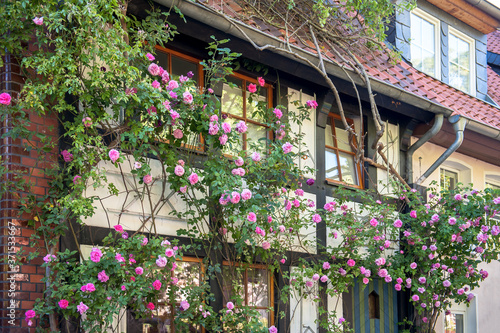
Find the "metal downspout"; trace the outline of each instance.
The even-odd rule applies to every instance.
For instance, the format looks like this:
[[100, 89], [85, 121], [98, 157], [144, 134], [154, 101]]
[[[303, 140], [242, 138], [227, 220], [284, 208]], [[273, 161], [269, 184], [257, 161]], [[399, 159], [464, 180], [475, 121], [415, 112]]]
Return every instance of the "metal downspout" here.
[[447, 120], [451, 123], [456, 134], [456, 139], [451, 145], [432, 165], [421, 177], [417, 180], [416, 185], [420, 185], [426, 179], [454, 152], [459, 148], [463, 141], [464, 137], [464, 132], [467, 121], [465, 118], [458, 116], [460, 115], [454, 115]]
[[412, 160], [414, 152], [438, 133], [442, 127], [444, 116], [443, 114], [436, 114], [433, 126], [417, 141], [409, 148], [406, 154], [406, 169], [408, 181], [411, 183], [413, 180], [413, 167]]

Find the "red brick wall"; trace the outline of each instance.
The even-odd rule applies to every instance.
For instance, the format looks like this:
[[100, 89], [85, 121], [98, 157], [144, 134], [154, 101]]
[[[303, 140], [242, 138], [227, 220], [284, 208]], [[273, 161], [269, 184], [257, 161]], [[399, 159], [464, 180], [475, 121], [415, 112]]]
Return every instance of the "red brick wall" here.
[[[44, 286], [41, 281], [45, 274], [45, 269], [40, 266], [43, 262], [41, 256], [27, 263], [24, 255], [12, 253], [11, 241], [15, 242], [15, 252], [22, 246], [25, 252], [33, 251], [28, 246], [33, 229], [27, 226], [27, 221], [31, 216], [19, 216], [19, 211], [16, 193], [9, 192], [0, 199], [0, 258], [4, 258], [11, 254], [25, 264], [16, 267], [12, 270], [5, 262], [0, 261], [0, 332], [34, 332], [34, 328], [29, 329], [24, 318], [24, 313], [32, 307], [36, 299], [43, 297]], [[49, 187], [48, 183], [49, 179], [45, 175], [44, 168], [49, 167], [53, 163], [57, 163], [58, 150], [57, 145], [54, 152], [38, 156], [35, 150], [27, 151], [24, 147], [25, 141], [4, 138], [0, 142], [0, 152], [10, 172], [2, 182], [8, 181], [19, 171], [26, 172], [24, 177], [30, 186], [27, 191], [39, 195], [45, 195]], [[11, 94], [13, 101], [17, 98], [24, 81], [19, 65], [14, 57], [7, 55], [4, 59], [4, 65], [0, 70], [0, 92], [7, 92]], [[28, 111], [29, 119], [31, 123], [28, 128], [33, 134], [42, 133], [51, 136], [52, 140], [57, 140], [58, 132], [58, 122], [56, 117], [52, 115], [39, 116]], [[11, 118], [1, 123], [0, 135], [6, 134], [12, 127]], [[40, 139], [34, 135], [31, 139], [34, 145], [41, 146]], [[11, 304], [15, 306], [15, 319], [9, 317]], [[11, 287], [15, 286], [16, 291], [15, 295], [9, 294]]]

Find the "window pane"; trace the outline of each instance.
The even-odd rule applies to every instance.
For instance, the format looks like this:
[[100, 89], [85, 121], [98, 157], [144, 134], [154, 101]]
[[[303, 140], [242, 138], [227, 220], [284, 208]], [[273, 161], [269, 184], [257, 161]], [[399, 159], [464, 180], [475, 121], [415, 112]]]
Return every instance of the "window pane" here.
[[229, 81], [236, 84], [236, 87], [230, 87], [230, 85], [226, 83], [223, 84], [223, 89], [221, 101], [222, 107], [222, 111], [228, 113], [241, 117], [244, 117], [243, 110], [243, 92], [241, 88], [242, 80], [233, 77], [229, 77], [228, 80]]
[[259, 87], [259, 93], [256, 97], [254, 94], [252, 104], [247, 97], [247, 111], [246, 115], [247, 119], [251, 119], [262, 123], [265, 121], [264, 115], [258, 113], [254, 114], [255, 110], [257, 110], [256, 105], [257, 107], [257, 103], [262, 102], [264, 103], [265, 107], [264, 109], [267, 110], [267, 88], [265, 88]]
[[155, 57], [156, 59], [156, 63], [163, 68], [163, 69], [168, 71], [169, 65], [169, 61], [168, 54], [164, 52], [158, 51]]
[[245, 292], [243, 286], [243, 272], [236, 267], [232, 267], [224, 265], [222, 268], [223, 288], [223, 297], [224, 307], [226, 303], [232, 300], [235, 293], [239, 294], [242, 299], [246, 298], [245, 297]]
[[421, 71], [434, 76], [436, 72], [436, 43], [435, 39], [436, 31], [436, 26], [423, 18], [412, 13], [411, 16], [411, 60], [414, 67]]
[[178, 80], [179, 76], [182, 75], [187, 76], [188, 71], [191, 71], [194, 75], [192, 79], [196, 81], [197, 82], [199, 82], [198, 72], [197, 67], [198, 69], [198, 64], [182, 58], [173, 55], [171, 56], [172, 62], [172, 68], [171, 75], [173, 79]]
[[351, 147], [349, 143], [348, 134], [347, 130], [343, 129], [345, 128], [341, 120], [336, 119], [335, 122], [335, 129], [337, 145], [338, 148], [344, 150], [348, 151], [352, 151]]
[[451, 190], [455, 189], [458, 182], [458, 173], [443, 169], [441, 169], [440, 176], [440, 183], [441, 189], [446, 190]]
[[260, 320], [265, 328], [269, 327], [269, 312], [267, 310], [259, 309], [258, 311], [261, 315], [261, 316]]
[[464, 318], [463, 314], [460, 314], [452, 313], [450, 314], [445, 316], [445, 333], [464, 333]]
[[471, 88], [471, 76], [470, 72], [471, 68], [471, 44], [464, 40], [450, 33], [449, 38], [449, 48], [450, 76], [450, 84], [456, 88], [469, 92]]
[[264, 138], [265, 140], [266, 136], [266, 129], [265, 127], [250, 123], [247, 123], [248, 130], [247, 131], [247, 149], [250, 149], [250, 143], [253, 143], [258, 145], [258, 149], [255, 149], [260, 152], [264, 152], [265, 151], [266, 141], [260, 140], [260, 139]]
[[333, 136], [332, 128], [330, 123], [330, 119], [332, 118], [328, 118], [328, 123], [325, 128], [325, 144], [328, 146], [335, 147], [335, 144]]
[[249, 306], [265, 307], [269, 306], [269, 291], [268, 287], [269, 283], [268, 278], [268, 273], [266, 269], [249, 268], [247, 273], [248, 278], [247, 285]]
[[326, 162], [326, 178], [334, 180], [340, 180], [338, 166], [337, 156], [335, 150], [330, 149], [326, 148], [326, 154], [325, 158]]
[[340, 152], [339, 151], [339, 156], [341, 172], [342, 176], [342, 181], [346, 183], [355, 185], [359, 185], [358, 182], [357, 170], [356, 165], [354, 161], [354, 156], [346, 153]]

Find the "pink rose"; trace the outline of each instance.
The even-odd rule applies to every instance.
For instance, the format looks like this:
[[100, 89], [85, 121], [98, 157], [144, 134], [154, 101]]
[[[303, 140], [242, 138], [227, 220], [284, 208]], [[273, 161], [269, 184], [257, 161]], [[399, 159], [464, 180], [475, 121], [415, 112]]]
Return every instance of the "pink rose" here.
[[182, 193], [186, 193], [187, 191], [187, 186], [184, 186], [180, 188], [180, 192]]
[[315, 108], [319, 105], [318, 104], [316, 101], [312, 100], [308, 100], [306, 103], [307, 107], [311, 108]]
[[197, 174], [193, 172], [188, 178], [189, 181], [191, 185], [195, 185], [199, 180], [199, 178]]
[[315, 281], [319, 280], [320, 277], [319, 274], [315, 273], [312, 277], [312, 280]]
[[252, 192], [248, 189], [244, 189], [241, 193], [241, 197], [244, 201], [249, 200], [252, 196]]
[[180, 165], [177, 165], [174, 170], [175, 175], [179, 176], [179, 177], [183, 175], [185, 172], [184, 168]]
[[143, 273], [143, 269], [142, 267], [139, 267], [135, 268], [135, 273], [138, 275], [142, 275]]
[[149, 302], [146, 307], [150, 310], [152, 310], [150, 311], [154, 310], [155, 306], [152, 302]]
[[67, 150], [63, 150], [61, 153], [62, 157], [63, 155], [63, 160], [68, 163], [69, 161], [70, 163], [73, 159], [73, 155], [69, 152]]
[[183, 93], [183, 102], [186, 104], [191, 104], [193, 102], [193, 98], [192, 94], [188, 91], [187, 91]]
[[114, 228], [117, 232], [122, 233], [124, 230], [122, 226], [120, 225], [115, 225]]
[[109, 276], [107, 276], [106, 272], [105, 274], [105, 270], [104, 270], [98, 273], [98, 279], [99, 281], [104, 283], [105, 282], [109, 280]]
[[148, 185], [148, 184], [152, 183], [153, 179], [151, 175], [149, 174], [145, 175], [143, 178], [143, 182]]
[[173, 249], [169, 248], [167, 250], [166, 248], [165, 254], [167, 257], [171, 257], [175, 255], [175, 251]]
[[251, 93], [255, 93], [257, 91], [257, 87], [256, 84], [251, 84], [253, 83], [249, 84], [248, 85], [248, 91]]
[[228, 302], [226, 305], [227, 309], [232, 310], [234, 309], [234, 304], [232, 302]]
[[117, 150], [113, 149], [111, 149], [108, 154], [111, 161], [114, 163], [119, 159], [120, 155], [120, 154]]
[[162, 285], [162, 284], [159, 280], [155, 280], [152, 285], [155, 290], [160, 290]]
[[262, 87], [264, 87], [265, 83], [265, 81], [262, 77], [258, 77], [257, 80], [258, 80], [258, 84]]
[[401, 228], [403, 224], [401, 220], [397, 219], [398, 220], [394, 221], [393, 226], [397, 228]]
[[283, 115], [281, 110], [276, 108], [275, 108], [273, 112], [278, 119], [281, 119], [282, 115]]
[[370, 225], [374, 227], [376, 227], [378, 225], [378, 221], [374, 218], [373, 217], [370, 221]]
[[230, 199], [231, 203], [235, 204], [239, 202], [241, 198], [240, 193], [239, 193], [235, 191], [234, 190], [231, 194], [231, 198]]
[[161, 73], [160, 67], [156, 64], [155, 63], [151, 63], [148, 68], [149, 73], [154, 76], [159, 76]]
[[77, 307], [77, 311], [82, 315], [90, 308], [87, 306], [82, 302], [80, 302], [80, 303]]
[[251, 213], [248, 213], [247, 217], [248, 221], [252, 222], [256, 222], [256, 214], [253, 212], [249, 212]]
[[43, 17], [35, 17], [33, 20], [33, 22], [37, 25], [43, 25]]
[[228, 140], [228, 136], [225, 134], [221, 136], [220, 135], [219, 140], [221, 145], [225, 145], [226, 144]]
[[261, 155], [257, 152], [253, 152], [251, 155], [252, 160], [255, 162], [259, 162], [261, 159]]
[[417, 218], [417, 214], [415, 210], [413, 210], [410, 212], [410, 216], [413, 218]]
[[184, 300], [180, 302], [180, 307], [184, 310], [182, 311], [186, 311], [190, 306], [191, 305], [187, 302], [189, 301]]
[[228, 123], [224, 122], [223, 124], [222, 122], [222, 128], [225, 133], [230, 133], [231, 131], [231, 125]]
[[235, 129], [236, 127], [237, 132], [241, 133], [245, 133], [246, 132], [248, 128], [245, 122], [243, 121], [241, 121], [237, 123]]
[[92, 121], [90, 117], [84, 117], [82, 120], [82, 122], [84, 126], [84, 127], [88, 127], [92, 126]]
[[169, 81], [168, 85], [168, 89], [171, 90], [175, 89], [179, 87], [178, 82], [174, 80], [170, 80], [172, 81]]
[[1, 93], [0, 96], [0, 104], [6, 105], [10, 105], [11, 101], [11, 97], [10, 94], [6, 93]]
[[176, 129], [173, 131], [173, 135], [175, 139], [182, 139], [183, 135], [183, 134], [182, 130], [178, 129]]
[[91, 261], [96, 262], [96, 263], [100, 261], [100, 260], [103, 255], [100, 249], [95, 247], [94, 247], [91, 252], [90, 257]]
[[244, 160], [240, 157], [237, 157], [239, 158], [234, 161], [236, 165], [240, 167], [244, 164]]
[[147, 57], [149, 61], [154, 61], [155, 59], [155, 58], [151, 53], [147, 53], [146, 56]]
[[154, 80], [151, 85], [152, 85], [153, 88], [158, 89], [160, 88], [160, 83], [156, 80]]
[[59, 307], [62, 309], [66, 309], [68, 307], [69, 303], [66, 299], [61, 299], [58, 303]]
[[313, 222], [318, 223], [322, 221], [322, 219], [320, 215], [318, 214], [314, 214], [312, 218]]
[[268, 250], [271, 246], [269, 242], [265, 241], [262, 243], [262, 247], [264, 250]]
[[347, 265], [351, 267], [355, 266], [355, 261], [353, 259], [349, 259], [347, 262]]
[[293, 147], [293, 145], [288, 142], [286, 142], [282, 147], [284, 153], [286, 154], [291, 152]]

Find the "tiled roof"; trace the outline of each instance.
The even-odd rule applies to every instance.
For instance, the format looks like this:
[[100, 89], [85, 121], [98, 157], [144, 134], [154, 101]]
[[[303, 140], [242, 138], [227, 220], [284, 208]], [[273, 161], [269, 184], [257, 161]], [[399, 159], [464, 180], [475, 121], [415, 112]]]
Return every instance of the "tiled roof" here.
[[488, 79], [488, 94], [496, 103], [500, 105], [500, 75], [498, 75], [489, 65], [487, 69]]
[[[453, 110], [453, 114], [457, 114], [500, 129], [500, 109], [473, 96], [469, 95], [417, 70], [402, 60], [395, 64], [391, 62], [387, 54], [378, 51], [374, 52], [361, 45], [357, 45], [359, 60], [369, 75], [404, 90]], [[244, 22], [271, 36], [284, 39], [284, 31], [277, 29], [255, 19], [246, 19], [242, 8], [233, 1], [220, 2], [215, 0], [209, 0], [204, 3], [217, 10], [222, 10], [228, 15]], [[316, 48], [309, 41], [290, 40], [295, 45], [307, 51], [316, 54]], [[326, 54], [330, 59], [339, 63], [338, 58], [331, 52], [327, 51]], [[497, 46], [500, 51], [500, 41]], [[488, 51], [491, 46], [488, 42]]]
[[497, 53], [495, 54], [500, 54], [500, 30], [499, 32], [498, 30], [488, 34], [487, 49], [490, 52]]

